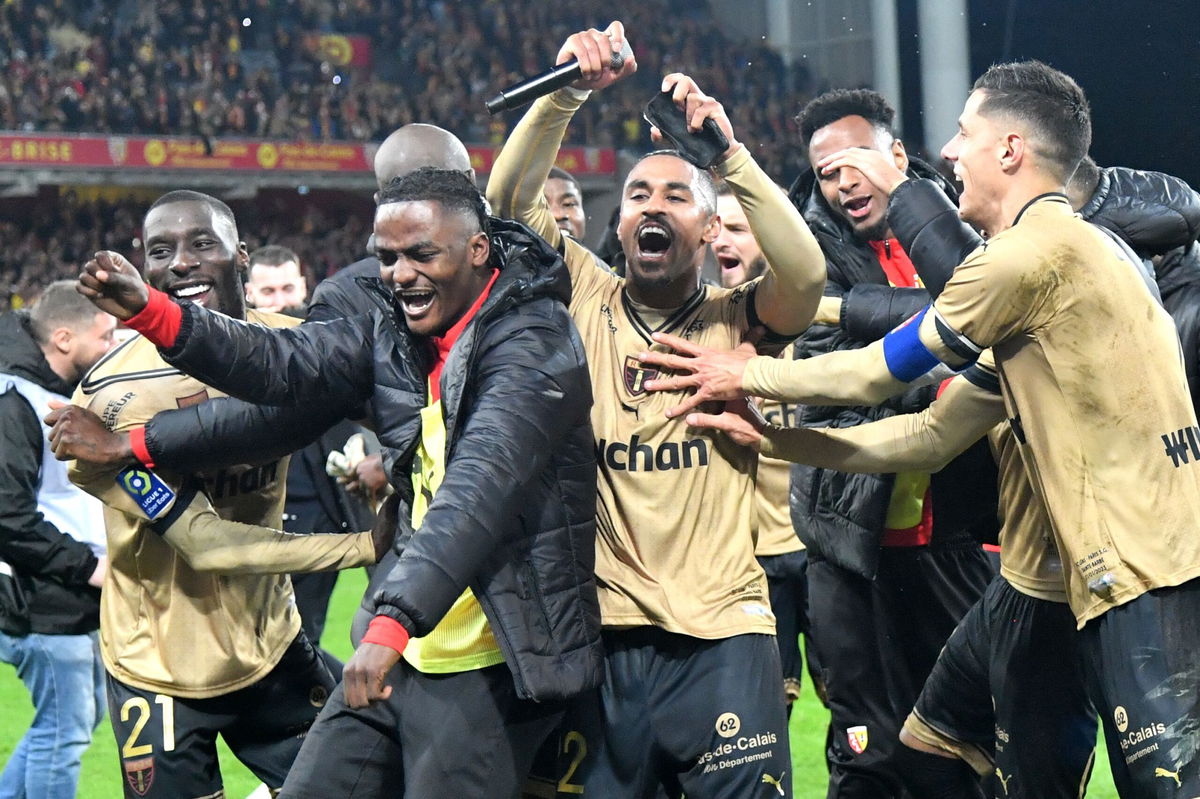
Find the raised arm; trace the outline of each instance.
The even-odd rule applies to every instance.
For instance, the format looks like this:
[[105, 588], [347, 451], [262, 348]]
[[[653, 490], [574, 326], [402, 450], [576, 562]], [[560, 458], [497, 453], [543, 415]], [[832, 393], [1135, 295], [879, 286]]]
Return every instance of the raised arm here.
[[740, 205], [770, 267], [755, 293], [755, 310], [759, 319], [777, 334], [790, 336], [803, 332], [812, 320], [825, 287], [826, 273], [825, 260], [818, 243], [785, 192], [771, 180], [756, 163], [744, 145], [713, 169], [730, 186]]
[[168, 295], [145, 284], [135, 268], [121, 255], [106, 250], [84, 265], [77, 289], [102, 310], [109, 312], [154, 343], [169, 363], [205, 383], [234, 396], [252, 402], [279, 405], [359, 405], [372, 393], [374, 317], [361, 316], [285, 329], [274, 329], [242, 322], [192, 304], [178, 305]]
[[556, 158], [569, 122], [593, 90], [601, 89], [636, 71], [636, 60], [632, 57], [626, 59], [621, 69], [615, 72], [611, 68], [611, 54], [620, 51], [624, 41], [624, 29], [620, 22], [613, 22], [605, 32], [593, 30], [572, 34], [560, 49], [556, 63], [560, 64], [572, 59], [579, 61], [584, 77], [574, 84], [535, 101], [510, 134], [494, 163], [486, 191], [487, 199], [498, 217], [515, 219], [524, 223], [562, 252], [574, 282], [580, 270], [593, 268], [596, 262], [583, 246], [562, 235], [545, 200], [543, 187]]

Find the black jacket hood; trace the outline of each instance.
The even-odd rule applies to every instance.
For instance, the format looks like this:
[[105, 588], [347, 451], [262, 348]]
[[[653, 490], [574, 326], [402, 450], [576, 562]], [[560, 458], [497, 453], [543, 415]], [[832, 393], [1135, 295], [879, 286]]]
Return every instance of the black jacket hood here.
[[65, 381], [53, 371], [33, 336], [32, 325], [28, 312], [17, 310], [0, 316], [0, 340], [6, 344], [0, 350], [0, 371], [23, 377], [50, 391], [69, 397], [75, 389], [73, 385]]
[[1116, 232], [1138, 253], [1144, 256], [1158, 255], [1195, 241], [1200, 233], [1200, 195], [1181, 179], [1161, 173], [1118, 167], [1109, 167], [1101, 170], [1100, 178], [1091, 198], [1079, 211], [1082, 218]]

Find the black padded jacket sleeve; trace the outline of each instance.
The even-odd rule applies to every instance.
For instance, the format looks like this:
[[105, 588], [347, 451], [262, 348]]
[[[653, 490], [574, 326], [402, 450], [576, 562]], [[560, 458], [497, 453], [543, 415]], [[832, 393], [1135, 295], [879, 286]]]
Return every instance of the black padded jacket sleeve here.
[[344, 408], [361, 405], [373, 391], [373, 318], [362, 316], [277, 329], [247, 323], [189, 304], [183, 306], [182, 324], [174, 345], [160, 351], [164, 359], [189, 375], [232, 396], [253, 403], [302, 408], [329, 406]]
[[0, 394], [0, 557], [21, 572], [71, 586], [84, 586], [96, 568], [97, 560], [90, 547], [59, 530], [39, 511], [37, 496], [40, 480], [43, 426], [28, 402], [15, 390]]
[[306, 407], [257, 405], [232, 398], [219, 398], [190, 407], [159, 412], [145, 426], [145, 441], [148, 451], [156, 465], [182, 471], [209, 470], [235, 464], [257, 464], [278, 459], [310, 444], [343, 418], [345, 409], [336, 405]]
[[[403, 552], [374, 596], [375, 613], [390, 616], [418, 637], [429, 633], [480, 570], [522, 511], [524, 488], [539, 477], [570, 431], [585, 423], [590, 411], [591, 390], [582, 345], [564, 309], [537, 321], [509, 319], [497, 323], [488, 334], [464, 392], [461, 426], [450, 445], [444, 478], [420, 526], [405, 544]], [[594, 476], [594, 463], [585, 465]]]
[[863, 283], [852, 286], [843, 297], [839, 325], [845, 333], [855, 340], [865, 343], [876, 341], [930, 303], [931, 299], [929, 292], [922, 288], [900, 288], [876, 284]]
[[935, 298], [940, 294], [956, 267], [972, 252], [982, 244], [982, 238], [968, 225], [960, 219], [957, 208], [933, 181], [926, 179], [910, 179], [900, 184], [891, 195], [888, 208], [888, 223], [912, 262], [930, 295]]

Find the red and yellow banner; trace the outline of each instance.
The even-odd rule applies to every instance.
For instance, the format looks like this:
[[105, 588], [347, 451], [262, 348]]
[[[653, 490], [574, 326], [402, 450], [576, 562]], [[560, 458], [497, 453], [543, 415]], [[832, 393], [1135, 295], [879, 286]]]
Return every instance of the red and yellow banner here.
[[[0, 134], [0, 169], [45, 167], [91, 169], [192, 170], [250, 172], [370, 172], [376, 145], [350, 142], [313, 143], [226, 139], [211, 139], [208, 145], [202, 139], [181, 137], [69, 136]], [[611, 148], [566, 147], [559, 152], [558, 165], [579, 177], [610, 176], [616, 172], [616, 154]], [[468, 146], [471, 161], [478, 174], [485, 175], [490, 172], [499, 148], [487, 146]]]
[[311, 33], [306, 33], [303, 40], [309, 51], [338, 66], [349, 66], [359, 68], [370, 68], [372, 55], [370, 38], [364, 35]]

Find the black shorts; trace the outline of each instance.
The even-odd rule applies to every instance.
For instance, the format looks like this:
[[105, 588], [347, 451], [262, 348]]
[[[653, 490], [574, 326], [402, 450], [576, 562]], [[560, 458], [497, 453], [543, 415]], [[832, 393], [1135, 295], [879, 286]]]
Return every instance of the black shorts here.
[[1102, 720], [1114, 781], [1121, 796], [1200, 796], [1200, 667], [1196, 654], [1200, 651], [1200, 579], [1194, 579], [1179, 586], [1152, 590], [1089, 621], [1080, 633], [1088, 684]]
[[280, 788], [299, 750], [304, 736], [334, 688], [334, 681], [323, 660], [301, 631], [273, 670], [258, 682], [228, 694], [204, 699], [186, 699], [133, 687], [107, 676], [109, 714], [116, 738], [124, 774], [125, 797], [162, 797], [168, 799], [211, 796], [223, 789], [215, 744], [219, 733], [236, 757], [270, 788]]
[[543, 791], [527, 785], [528, 796], [645, 797], [685, 795], [689, 798], [793, 796], [787, 724], [777, 646], [773, 635], [749, 634], [707, 641], [648, 627], [636, 629], [604, 632], [607, 672], [603, 686], [572, 704], [556, 739], [557, 777], [541, 780]]
[[342, 685], [338, 686], [310, 731], [279, 798], [284, 799], [350, 799], [398, 796], [415, 797], [481, 797], [515, 799], [536, 751], [562, 720], [565, 705], [561, 702], [536, 702], [519, 698], [507, 664], [448, 674], [423, 674], [402, 659], [388, 674], [385, 683], [393, 689], [389, 698], [358, 709], [346, 705]]
[[819, 685], [815, 649], [809, 644], [802, 658], [799, 640], [801, 635], [810, 636], [808, 619], [807, 552], [802, 549], [778, 555], [756, 557], [767, 577], [771, 609], [776, 619], [776, 637], [779, 648], [786, 697], [790, 703], [799, 697], [806, 656], [808, 669], [814, 680], [814, 688], [823, 698], [823, 686]]
[[941, 650], [962, 617], [982, 595], [996, 573], [990, 558], [978, 547], [883, 547], [875, 580], [869, 580], [822, 559], [810, 557], [808, 568], [810, 622], [831, 710], [831, 727], [826, 754], [830, 770], [829, 798], [833, 799], [901, 797], [904, 789], [895, 758], [901, 728]]
[[904, 727], [921, 741], [957, 755], [995, 782], [994, 796], [1078, 798], [1089, 776], [1096, 734], [1095, 713], [1084, 686], [1074, 616], [1066, 604], [1036, 599], [1018, 591], [998, 576], [948, 639]]

